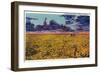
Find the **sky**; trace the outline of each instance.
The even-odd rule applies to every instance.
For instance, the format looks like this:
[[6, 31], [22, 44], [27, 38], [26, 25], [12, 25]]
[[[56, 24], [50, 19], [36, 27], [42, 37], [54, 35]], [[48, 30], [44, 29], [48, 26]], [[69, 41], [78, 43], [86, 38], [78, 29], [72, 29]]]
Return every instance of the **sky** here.
[[65, 24], [65, 20], [66, 22], [65, 18], [60, 15], [52, 14], [42, 14], [30, 13], [26, 13], [26, 17], [35, 18], [37, 19], [35, 21], [34, 19], [30, 21], [36, 25], [43, 25], [43, 23], [45, 19], [46, 18], [47, 18], [47, 22], [48, 24], [50, 20], [54, 20], [58, 23], [61, 24]]
[[71, 28], [73, 30], [77, 30], [78, 29], [80, 25], [85, 29], [89, 29], [90, 21], [90, 16], [86, 14], [86, 15], [81, 14], [83, 13], [80, 14], [76, 13], [78, 14], [73, 13], [75, 14], [70, 14], [66, 13], [65, 15], [65, 13], [59, 14], [46, 14], [32, 13], [26, 13], [26, 17], [33, 18], [31, 21], [31, 23], [35, 24], [36, 25], [43, 25], [43, 23], [46, 17], [47, 19], [47, 24], [48, 22], [48, 25], [50, 20], [54, 20], [61, 25], [61, 24], [66, 25], [66, 26]]

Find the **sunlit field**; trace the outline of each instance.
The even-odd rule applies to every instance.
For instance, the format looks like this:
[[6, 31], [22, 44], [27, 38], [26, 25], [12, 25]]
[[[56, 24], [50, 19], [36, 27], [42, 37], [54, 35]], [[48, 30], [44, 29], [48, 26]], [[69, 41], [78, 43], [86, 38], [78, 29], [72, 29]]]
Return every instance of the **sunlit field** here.
[[82, 58], [89, 57], [89, 33], [87, 32], [85, 33], [80, 33], [72, 34], [74, 33], [60, 34], [40, 34], [30, 33], [26, 33], [25, 36], [26, 49], [25, 56], [26, 60], [35, 60], [50, 59], [60, 59], [75, 58]]

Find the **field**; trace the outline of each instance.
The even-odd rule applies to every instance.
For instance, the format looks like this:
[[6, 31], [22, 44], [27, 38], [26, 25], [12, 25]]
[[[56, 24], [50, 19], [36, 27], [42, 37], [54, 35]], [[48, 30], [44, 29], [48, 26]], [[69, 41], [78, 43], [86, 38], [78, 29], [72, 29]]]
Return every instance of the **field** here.
[[46, 34], [48, 33], [43, 34], [29, 33], [28, 32], [25, 34], [25, 38], [26, 42], [25, 40], [26, 46], [25, 59], [28, 60], [35, 60], [50, 59], [58, 59], [73, 58], [80, 58], [89, 57], [89, 32], [79, 33], [74, 34], [69, 32], [70, 33], [62, 33], [64, 34], [57, 33], [53, 34], [55, 33], [51, 34], [50, 33]]

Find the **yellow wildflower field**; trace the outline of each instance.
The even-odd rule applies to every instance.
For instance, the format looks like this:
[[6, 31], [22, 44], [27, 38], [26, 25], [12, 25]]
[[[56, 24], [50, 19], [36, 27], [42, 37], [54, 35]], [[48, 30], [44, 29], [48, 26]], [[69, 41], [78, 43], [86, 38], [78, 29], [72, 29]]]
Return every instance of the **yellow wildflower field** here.
[[26, 33], [25, 36], [26, 34], [25, 38], [26, 42], [25, 40], [26, 45], [25, 49], [26, 49], [25, 55], [25, 59], [28, 60], [35, 60], [50, 59], [60, 59], [75, 58], [80, 58], [89, 57], [89, 34], [74, 34], [76, 35], [68, 34], [31, 34], [33, 33], [29, 34]]

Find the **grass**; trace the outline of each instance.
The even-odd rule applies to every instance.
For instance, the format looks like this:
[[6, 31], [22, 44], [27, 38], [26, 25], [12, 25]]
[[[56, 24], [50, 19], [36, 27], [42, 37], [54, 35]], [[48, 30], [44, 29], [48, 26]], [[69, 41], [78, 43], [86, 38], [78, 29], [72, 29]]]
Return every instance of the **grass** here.
[[89, 57], [89, 34], [74, 34], [76, 35], [68, 34], [32, 34], [34, 33], [28, 34], [26, 32], [26, 50], [25, 57], [26, 55], [26, 60], [34, 60], [49, 59], [57, 59], [72, 58], [80, 58]]

